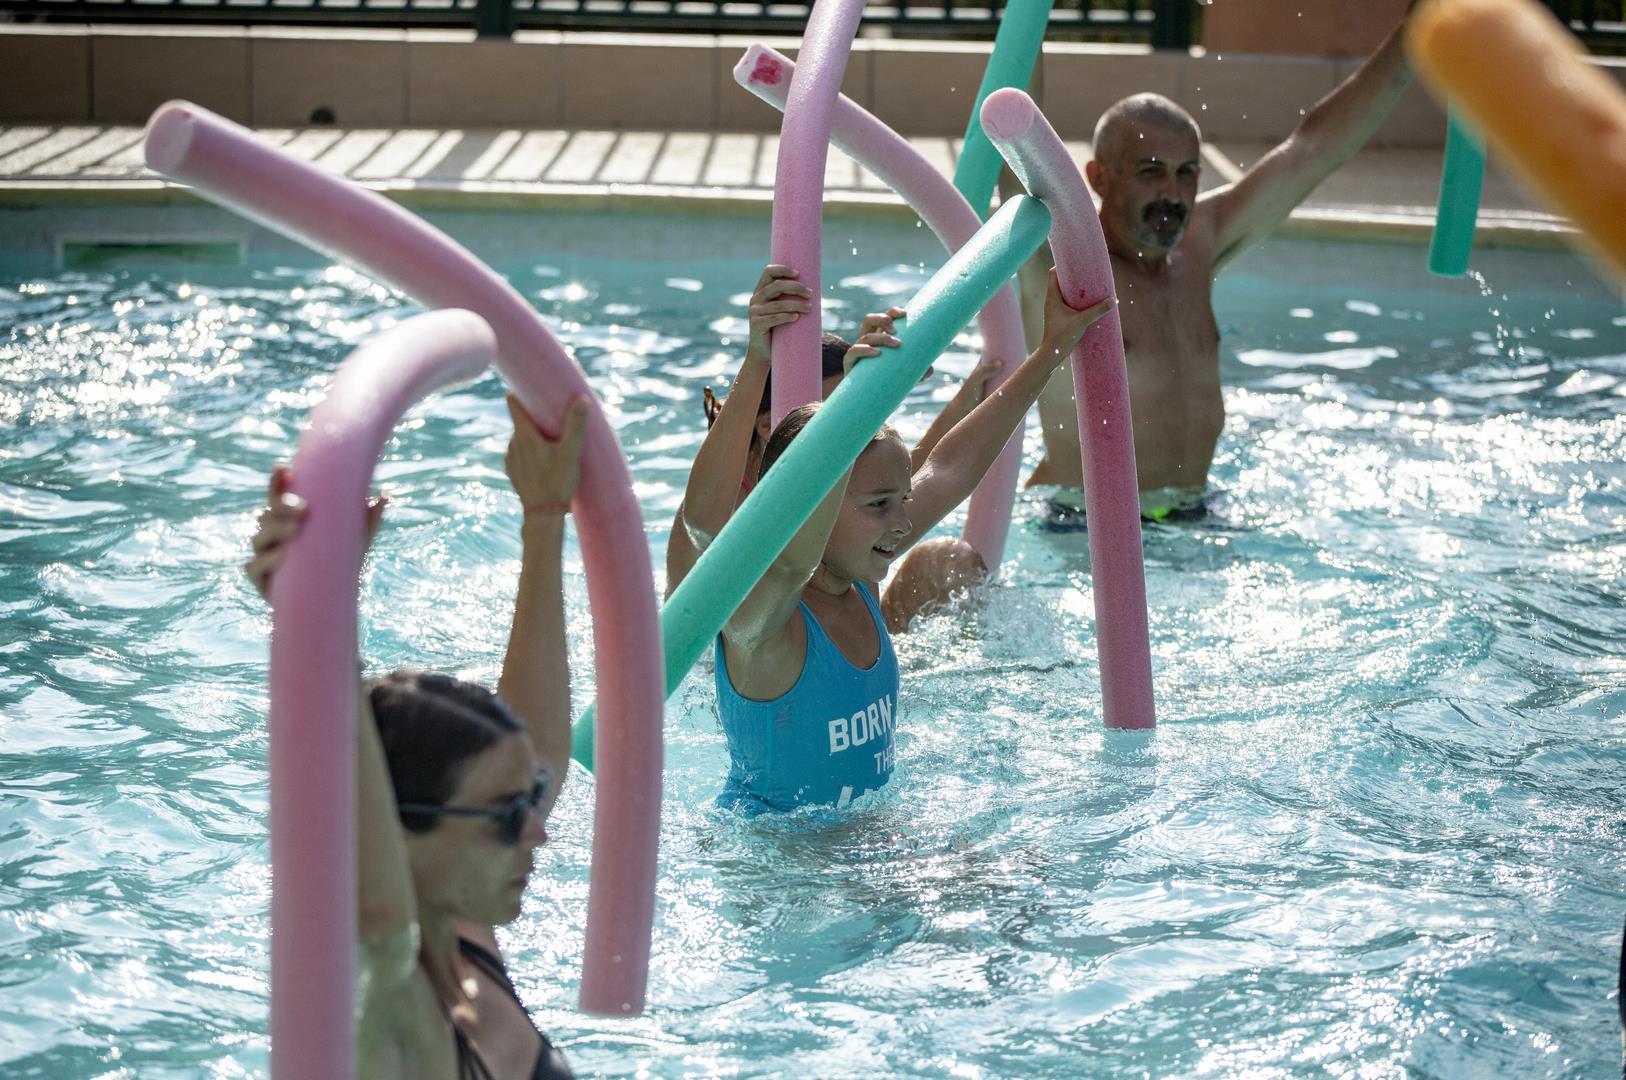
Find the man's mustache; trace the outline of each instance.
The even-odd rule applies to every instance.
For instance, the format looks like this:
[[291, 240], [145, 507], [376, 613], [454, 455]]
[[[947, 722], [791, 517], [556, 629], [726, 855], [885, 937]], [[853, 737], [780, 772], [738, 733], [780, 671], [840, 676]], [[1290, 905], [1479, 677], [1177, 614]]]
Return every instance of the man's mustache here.
[[1177, 221], [1183, 222], [1189, 213], [1188, 208], [1183, 204], [1166, 201], [1159, 201], [1148, 205], [1143, 214], [1143, 218], [1149, 222], [1156, 215], [1166, 215], [1172, 217]]

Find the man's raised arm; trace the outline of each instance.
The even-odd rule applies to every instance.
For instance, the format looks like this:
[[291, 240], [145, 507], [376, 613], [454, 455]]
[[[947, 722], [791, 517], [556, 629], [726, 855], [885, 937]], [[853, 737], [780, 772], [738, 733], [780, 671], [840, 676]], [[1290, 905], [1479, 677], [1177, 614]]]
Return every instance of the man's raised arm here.
[[1396, 27], [1360, 68], [1310, 110], [1291, 135], [1250, 168], [1238, 181], [1209, 195], [1216, 215], [1214, 271], [1262, 240], [1329, 175], [1342, 166], [1366, 143], [1394, 107], [1410, 83], [1411, 71], [1402, 48], [1403, 25]]

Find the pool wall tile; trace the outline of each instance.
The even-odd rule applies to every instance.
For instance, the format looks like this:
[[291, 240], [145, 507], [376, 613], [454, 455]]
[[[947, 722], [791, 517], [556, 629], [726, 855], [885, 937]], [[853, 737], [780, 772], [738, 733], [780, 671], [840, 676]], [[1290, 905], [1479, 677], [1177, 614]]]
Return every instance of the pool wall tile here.
[[241, 31], [178, 27], [166, 28], [164, 35], [97, 27], [90, 36], [92, 75], [92, 119], [104, 123], [144, 124], [156, 107], [173, 98], [183, 97], [239, 122], [251, 122], [248, 37]]
[[1185, 65], [1179, 101], [1197, 120], [1205, 138], [1278, 139], [1291, 132], [1307, 110], [1337, 86], [1337, 65], [1330, 58], [1253, 56], [1191, 57]]
[[[1382, 126], [1374, 134], [1370, 145], [1392, 147], [1436, 147], [1443, 144], [1446, 122], [1445, 112], [1430, 92], [1414, 79]], [[1338, 61], [1338, 77], [1340, 81], [1354, 72], [1362, 62], [1358, 59]]]
[[916, 47], [914, 42], [888, 42], [884, 58], [873, 66], [873, 103], [871, 110], [896, 131], [917, 135], [963, 136], [982, 78], [991, 47], [988, 43], [929, 42]]
[[574, 35], [563, 51], [563, 123], [570, 128], [686, 130], [711, 130], [716, 127], [719, 83], [715, 62], [715, 39], [650, 40], [629, 35], [593, 35]]
[[1042, 107], [1048, 119], [1064, 139], [1089, 141], [1101, 113], [1124, 97], [1143, 92], [1157, 93], [1178, 101], [1188, 57], [1172, 51], [1156, 51], [1135, 47], [1082, 46], [1059, 43], [1046, 45], [1042, 60]]
[[480, 103], [480, 127], [549, 128], [561, 125], [564, 119], [563, 76], [564, 47], [558, 34], [521, 41], [478, 39], [428, 41], [415, 38], [407, 44], [406, 122], [411, 126], [462, 127], [468, 116], [470, 99]]
[[407, 42], [403, 32], [380, 32], [362, 37], [363, 32], [341, 39], [281, 30], [273, 33], [250, 31], [253, 124], [264, 127], [302, 126], [312, 123], [315, 111], [324, 107], [332, 112], [332, 124], [342, 127], [393, 127], [407, 124]]
[[91, 117], [91, 50], [88, 36], [44, 27], [8, 27], [8, 33], [0, 36], [0, 97], [7, 120], [22, 122], [42, 121], [64, 123], [87, 122]]
[[1301, 0], [1222, 0], [1205, 4], [1203, 18], [1203, 44], [1209, 53], [1240, 54], [1278, 54], [1363, 57], [1371, 52], [1402, 20], [1409, 0], [1317, 0], [1312, 4]]

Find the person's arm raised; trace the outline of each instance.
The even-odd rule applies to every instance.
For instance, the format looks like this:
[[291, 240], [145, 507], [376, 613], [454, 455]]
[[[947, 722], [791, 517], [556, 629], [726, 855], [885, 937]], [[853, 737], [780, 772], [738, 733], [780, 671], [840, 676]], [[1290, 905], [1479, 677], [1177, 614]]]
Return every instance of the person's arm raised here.
[[953, 397], [933, 421], [910, 453], [912, 472], [920, 469], [943, 437], [971, 412], [984, 398], [986, 383], [1003, 367], [1003, 361], [993, 357], [984, 357], [962, 383]]
[[1110, 297], [1082, 311], [1070, 308], [1062, 298], [1054, 269], [1050, 271], [1041, 344], [992, 395], [982, 402], [941, 440], [914, 481], [910, 507], [911, 530], [901, 543], [899, 551], [914, 544], [955, 507], [969, 497], [1058, 366], [1066, 360], [1086, 330], [1110, 311], [1115, 303]]
[[[357, 725], [357, 928], [368, 1003], [376, 1003], [403, 984], [418, 963], [415, 900], [393, 791], [367, 692], [358, 684]], [[253, 556], [244, 566], [244, 572], [262, 598], [268, 597], [271, 579], [284, 561], [287, 544], [300, 535], [308, 508], [289, 492], [289, 472], [280, 466], [271, 473], [269, 506], [261, 513], [252, 543]], [[368, 543], [380, 522], [384, 499], [370, 501], [366, 509]]]
[[[802, 657], [788, 642], [786, 633], [800, 603], [801, 593], [820, 563], [844, 498], [851, 471], [850, 464], [726, 623], [722, 632], [732, 650], [764, 668], [794, 664], [793, 671], [799, 671]], [[897, 347], [899, 340], [885, 329], [877, 329], [862, 335], [848, 350], [844, 358], [844, 374], [866, 358], [881, 356], [881, 348]], [[779, 682], [773, 672], [762, 671], [759, 685]], [[871, 316], [890, 323], [892, 316]]]
[[688, 573], [703, 550], [722, 529], [736, 508], [758, 410], [770, 369], [770, 331], [793, 322], [812, 308], [808, 289], [796, 280], [797, 271], [778, 265], [766, 266], [750, 299], [748, 343], [744, 360], [696, 455], [668, 542], [666, 590], [668, 597]]
[[534, 748], [559, 775], [542, 813], [546, 816], [563, 783], [569, 765], [571, 744], [571, 710], [561, 564], [565, 517], [579, 481], [582, 449], [589, 412], [586, 400], [572, 401], [558, 440], [547, 440], [535, 427], [513, 394], [507, 400], [515, 429], [505, 457], [505, 469], [522, 505], [522, 560], [511, 627], [497, 693], [525, 724]]
[[1237, 181], [1204, 197], [1212, 202], [1215, 217], [1214, 272], [1267, 236], [1325, 179], [1355, 155], [1385, 120], [1408, 86], [1412, 74], [1401, 44], [1403, 25], [1395, 29], [1355, 73], [1313, 107], [1286, 140], [1266, 154]]

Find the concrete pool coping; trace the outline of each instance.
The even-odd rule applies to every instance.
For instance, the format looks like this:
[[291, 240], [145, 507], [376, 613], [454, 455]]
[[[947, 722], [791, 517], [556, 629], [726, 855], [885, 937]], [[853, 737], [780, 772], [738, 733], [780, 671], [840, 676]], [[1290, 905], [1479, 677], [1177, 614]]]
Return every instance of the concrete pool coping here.
[[[262, 129], [259, 134], [296, 156], [410, 207], [423, 210], [562, 211], [757, 216], [769, 213], [778, 136], [758, 133], [488, 129], [351, 129], [319, 128]], [[96, 206], [133, 207], [201, 205], [197, 195], [146, 170], [141, 159], [141, 128], [131, 125], [11, 125], [0, 125], [0, 210]], [[1319, 187], [1280, 229], [1284, 234], [1427, 244], [1433, 221], [1441, 155], [1430, 148], [1372, 148], [1364, 151]], [[1564, 220], [1535, 206], [1493, 166], [1486, 178], [1477, 242], [1484, 246], [1547, 249], [1567, 247], [1576, 234]], [[834, 148], [826, 172], [826, 209], [833, 217], [908, 220], [914, 215], [896, 195]], [[1222, 140], [1203, 144], [1205, 189], [1228, 182], [1270, 148], [1271, 142]], [[952, 175], [959, 140], [923, 135], [909, 141], [946, 176]], [[1087, 143], [1067, 144], [1080, 164], [1089, 156]]]

